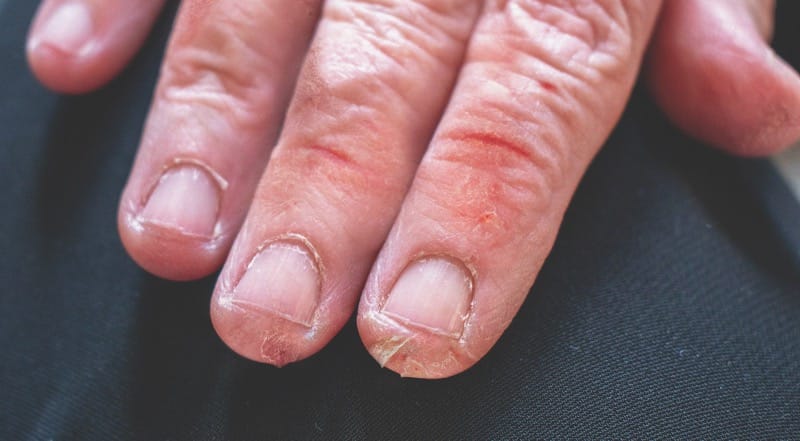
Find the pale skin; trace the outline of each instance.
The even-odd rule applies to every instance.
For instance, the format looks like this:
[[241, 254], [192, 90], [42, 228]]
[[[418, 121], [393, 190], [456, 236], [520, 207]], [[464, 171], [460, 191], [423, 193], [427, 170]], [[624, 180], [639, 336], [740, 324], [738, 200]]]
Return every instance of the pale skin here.
[[[585, 170], [614, 127], [642, 69], [655, 99], [677, 126], [712, 145], [743, 155], [767, 155], [800, 140], [800, 76], [769, 49], [774, 1], [755, 0], [184, 0], [177, 18], [138, 153], [120, 203], [118, 221], [121, 238], [130, 255], [145, 269], [167, 279], [188, 280], [205, 276], [223, 266], [211, 303], [211, 317], [218, 334], [234, 351], [253, 360], [280, 366], [311, 356], [329, 342], [355, 311], [364, 346], [381, 365], [408, 377], [441, 378], [460, 373], [481, 359], [501, 336], [525, 298], [551, 248], [565, 210]], [[43, 84], [61, 93], [83, 93], [104, 85], [124, 67], [144, 40], [164, 0], [44, 0], [31, 27], [27, 55], [33, 71]]]

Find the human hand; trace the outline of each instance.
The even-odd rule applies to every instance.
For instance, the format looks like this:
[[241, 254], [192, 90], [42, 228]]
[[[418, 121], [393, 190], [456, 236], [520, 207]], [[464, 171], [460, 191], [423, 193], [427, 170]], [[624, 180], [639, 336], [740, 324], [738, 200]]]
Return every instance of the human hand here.
[[[760, 0], [549, 0], [331, 0], [327, 2], [278, 0], [185, 0], [177, 20], [138, 155], [120, 204], [119, 229], [126, 249], [141, 266], [162, 277], [183, 280], [208, 275], [225, 262], [211, 305], [212, 320], [221, 337], [236, 351], [250, 359], [281, 365], [309, 356], [325, 345], [345, 323], [361, 297], [357, 324], [366, 347], [381, 364], [404, 375], [431, 378], [450, 376], [470, 367], [488, 351], [515, 315], [553, 244], [563, 213], [586, 167], [609, 134], [629, 97], [649, 36], [653, 34], [646, 75], [656, 98], [677, 125], [713, 144], [744, 154], [766, 154], [800, 138], [800, 78], [774, 55], [763, 40], [771, 31], [772, 2]], [[52, 89], [75, 93], [97, 88], [115, 75], [135, 52], [163, 4], [163, 0], [45, 0], [31, 30], [27, 54], [35, 74]]]

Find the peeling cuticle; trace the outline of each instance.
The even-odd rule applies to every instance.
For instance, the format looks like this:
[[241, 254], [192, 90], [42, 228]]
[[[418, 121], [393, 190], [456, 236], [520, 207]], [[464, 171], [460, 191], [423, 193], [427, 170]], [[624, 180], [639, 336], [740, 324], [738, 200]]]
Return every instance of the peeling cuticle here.
[[371, 350], [373, 356], [382, 368], [386, 366], [391, 360], [413, 337], [411, 336], [393, 336], [383, 341], [372, 346], [372, 352]]

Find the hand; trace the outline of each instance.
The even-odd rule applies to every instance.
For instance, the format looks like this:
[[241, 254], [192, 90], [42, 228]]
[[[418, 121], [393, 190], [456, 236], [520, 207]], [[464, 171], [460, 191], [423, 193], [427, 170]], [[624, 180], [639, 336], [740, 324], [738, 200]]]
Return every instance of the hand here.
[[[210, 274], [225, 262], [210, 306], [213, 323], [223, 340], [239, 354], [279, 366], [314, 354], [342, 328], [359, 300], [358, 327], [366, 347], [379, 363], [405, 376], [440, 378], [464, 371], [487, 353], [515, 315], [552, 246], [565, 209], [583, 173], [619, 118], [637, 76], [649, 37], [653, 37], [646, 74], [657, 101], [680, 127], [714, 145], [747, 155], [767, 154], [800, 138], [800, 79], [764, 42], [771, 32], [773, 3], [760, 0], [416, 0], [192, 0], [184, 0], [176, 22], [138, 155], [120, 203], [119, 230], [127, 250], [142, 267], [159, 276], [183, 281]], [[143, 41], [164, 0], [45, 0], [33, 24], [28, 47], [29, 62], [41, 81], [55, 90], [77, 94], [101, 86], [121, 69]]]

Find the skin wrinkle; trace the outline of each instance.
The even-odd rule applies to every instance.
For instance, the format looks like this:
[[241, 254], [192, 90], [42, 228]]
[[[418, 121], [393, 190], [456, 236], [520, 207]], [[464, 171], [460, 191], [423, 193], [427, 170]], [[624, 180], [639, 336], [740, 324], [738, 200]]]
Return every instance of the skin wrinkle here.
[[[215, 111], [218, 116], [229, 118], [233, 127], [249, 128], [256, 130], [265, 125], [273, 116], [262, 113], [266, 103], [275, 102], [277, 93], [270, 81], [261, 81], [262, 76], [245, 74], [230, 58], [253, 59], [255, 55], [248, 49], [235, 56], [229, 51], [222, 53], [211, 52], [204, 48], [188, 47], [182, 49], [164, 65], [159, 95], [167, 102], [184, 103], [188, 105], [203, 105]], [[264, 70], [268, 70], [266, 64], [259, 63]]]
[[[306, 66], [304, 69], [304, 77], [308, 80], [302, 83], [298, 90], [293, 110], [313, 105], [316, 111], [328, 111], [313, 103], [321, 96], [326, 97], [325, 102], [330, 99], [329, 97], [339, 97], [343, 103], [364, 101], [353, 97], [346, 91], [351, 90], [347, 87], [342, 87], [342, 83], [332, 83], [329, 79], [328, 71], [320, 72], [320, 66], [327, 66], [331, 64], [329, 59], [328, 61], [322, 57], [330, 57], [330, 55], [315, 48], [309, 55]], [[380, 164], [386, 164], [390, 169], [395, 167], [392, 160], [397, 155], [391, 155], [384, 160], [376, 161], [375, 154], [382, 152], [392, 152], [397, 150], [391, 149], [379, 148], [375, 150], [363, 151], [356, 148], [357, 152], [350, 153], [351, 146], [345, 145], [337, 145], [336, 141], [321, 144], [327, 149], [333, 149], [339, 153], [338, 157], [346, 157], [353, 158], [358, 163], [370, 164], [370, 168], [374, 168], [373, 166], [376, 162]], [[398, 83], [397, 81], [387, 81], [381, 73], [382, 71], [369, 73], [368, 77], [377, 78], [370, 81], [377, 81], [376, 90], [386, 91], [388, 85], [392, 85]], [[372, 120], [376, 118], [385, 118], [390, 121], [402, 120], [403, 118], [397, 117], [403, 113], [396, 116], [389, 114], [387, 117], [384, 107], [379, 107], [374, 110], [370, 109], [376, 116], [367, 119]], [[347, 80], [347, 85], [352, 84], [354, 89], [364, 89], [364, 72], [358, 72], [361, 74], [350, 79], [347, 75], [343, 75]], [[404, 142], [407, 145], [417, 145], [423, 148], [425, 144], [424, 138], [418, 138]], [[393, 174], [391, 170], [387, 173], [379, 172], [386, 166], [382, 165], [369, 174], [377, 176], [390, 176]], [[409, 106], [406, 103], [415, 101], [415, 99], [410, 99], [407, 94], [404, 96], [398, 96], [398, 102], [403, 106]], [[366, 143], [366, 145], [380, 146], [382, 139], [381, 135], [376, 135], [373, 142]], [[418, 115], [415, 109], [408, 107], [404, 108], [408, 115]], [[377, 179], [379, 189], [387, 184]], [[337, 117], [336, 122], [341, 122], [341, 113], [337, 111]], [[361, 186], [355, 185], [354, 188], [372, 188], [375, 186]], [[350, 65], [343, 63], [333, 63], [333, 65]], [[403, 186], [402, 194], [408, 183], [406, 182]], [[341, 77], [342, 75], [340, 69], [336, 74]], [[415, 164], [416, 160], [404, 162]], [[353, 62], [353, 65], [359, 65], [364, 63]], [[374, 96], [379, 97], [384, 95], [375, 93]], [[389, 190], [393, 190], [397, 187], [392, 185]], [[424, 51], [420, 53], [424, 56], [425, 53], [431, 51]], [[300, 144], [307, 141], [303, 141], [297, 143], [295, 139], [295, 144]], [[396, 86], [388, 90], [397, 90]], [[411, 151], [412, 156], [419, 156]], [[379, 131], [373, 130], [370, 132], [380, 133]], [[380, 50], [376, 50], [377, 54], [382, 52]], [[332, 108], [338, 107], [336, 106], [329, 106]], [[360, 119], [354, 118], [357, 122]], [[333, 128], [337, 125], [333, 123]], [[360, 106], [365, 105], [361, 102]], [[339, 3], [333, 3], [334, 6]], [[426, 124], [432, 124], [430, 121]], [[299, 147], [302, 149], [307, 147]]]
[[[493, 133], [476, 124], [472, 130], [469, 118], [438, 136], [437, 141], [453, 146], [431, 156], [432, 160], [448, 162], [455, 170], [464, 167], [469, 170], [479, 171], [485, 176], [500, 180], [507, 189], [504, 193], [520, 195], [511, 199], [520, 202], [532, 199], [542, 201], [546, 200], [546, 196], [553, 188], [558, 188], [566, 176], [566, 166], [571, 162], [562, 154], [564, 150], [561, 146], [565, 144], [548, 142], [547, 136], [518, 137], [510, 134], [513, 130], [501, 130], [502, 124], [494, 127], [499, 130]], [[520, 133], [543, 133], [538, 124], [532, 127], [527, 127]], [[510, 150], [502, 147], [503, 142], [511, 142], [517, 147]], [[492, 108], [482, 105], [483, 110]], [[527, 153], [521, 157], [520, 150]], [[538, 195], [532, 198], [523, 196]], [[532, 206], [529, 204], [519, 204], [523, 206]], [[540, 207], [537, 203], [532, 207]]]
[[[532, 113], [544, 119], [550, 119], [555, 117], [555, 121], [539, 124], [540, 129], [524, 131], [528, 133], [534, 133], [545, 140], [549, 137], [560, 137], [557, 128], [569, 127], [571, 131], [579, 129], [576, 117], [576, 109], [590, 109], [601, 120], [617, 116], [610, 115], [600, 103], [609, 99], [596, 93], [597, 88], [586, 80], [560, 69], [556, 66], [549, 65], [523, 51], [526, 57], [524, 60], [517, 58], [513, 64], [500, 59], [489, 50], [485, 57], [481, 51], [481, 60], [476, 62], [491, 66], [510, 66], [504, 70], [487, 74], [488, 77], [504, 78], [508, 76], [517, 77], [514, 81], [516, 93], [510, 95], [511, 99], [486, 101], [486, 105], [499, 107], [501, 115], [507, 112], [511, 115], [503, 120], [530, 121], [531, 108], [545, 109], [548, 115], [538, 110]], [[534, 101], [523, 102], [524, 84], [530, 84], [534, 81], [541, 81], [546, 78], [559, 89], [559, 94], [540, 94], [541, 88], [529, 87], [529, 94]], [[553, 139], [547, 144], [564, 145], [561, 141]], [[512, 106], [512, 100], [520, 102], [516, 107]], [[575, 148], [573, 152], [586, 150]], [[497, 117], [493, 116], [491, 120], [495, 121]], [[547, 104], [540, 107], [540, 103]]]
[[[329, 123], [322, 125], [319, 129], [301, 131], [292, 127], [290, 132], [298, 134], [292, 136], [291, 148], [287, 145], [279, 146], [273, 159], [288, 164], [305, 164], [300, 168], [325, 176], [325, 181], [340, 184], [347, 184], [346, 188], [353, 189], [346, 194], [360, 195], [363, 188], [370, 188], [382, 194], [387, 194], [405, 189], [407, 183], [398, 183], [385, 180], [387, 176], [392, 176], [391, 170], [398, 166], [400, 159], [389, 153], [398, 150], [394, 148], [363, 149], [356, 146], [378, 146], [382, 144], [384, 129], [374, 120], [382, 114], [378, 110], [363, 106], [352, 107], [332, 94], [325, 95], [328, 100], [335, 99], [334, 105], [316, 105], [318, 94], [309, 92], [302, 92], [301, 97], [295, 103], [293, 111], [311, 107], [316, 114], [327, 115], [330, 108]], [[343, 135], [339, 136], [341, 126], [350, 129], [368, 124], [359, 136], [363, 139], [356, 144], [342, 139], [348, 139]], [[349, 158], [346, 162], [338, 161], [339, 167], [328, 167], [326, 158], [316, 154], [315, 145], [335, 153], [336, 158]], [[347, 110], [336, 118], [333, 114], [333, 108], [339, 107], [339, 102]], [[304, 72], [318, 83], [322, 81], [312, 68]], [[323, 186], [327, 188], [338, 188], [338, 186]]]
[[[250, 36], [240, 30], [259, 26], [255, 20], [271, 22], [276, 21], [273, 10], [260, 2], [233, 2], [222, 10], [212, 1], [194, 1], [185, 2], [162, 73], [158, 91], [166, 101], [182, 102], [205, 105], [221, 116], [231, 119], [232, 128], [251, 127], [254, 131], [266, 126], [278, 116], [262, 111], [266, 108], [278, 108], [268, 104], [287, 101], [289, 93], [287, 84], [276, 84], [274, 80], [286, 66], [299, 65], [300, 57], [293, 53], [264, 43], [259, 36]], [[292, 43], [298, 47], [302, 40]], [[252, 70], [258, 71], [259, 75], [253, 75]], [[305, 2], [310, 6], [313, 2]]]
[[[335, 61], [331, 63], [330, 55], [322, 52], [315, 48], [308, 54], [303, 73], [304, 80], [298, 87], [290, 112], [294, 113], [304, 110], [308, 107], [313, 108], [315, 113], [321, 112], [329, 115], [332, 128], [346, 126], [341, 120], [344, 115], [360, 125], [368, 121], [374, 126], [369, 129], [379, 129], [380, 123], [383, 119], [389, 120], [400, 117], [404, 112], [396, 110], [390, 110], [398, 114], [384, 113], [383, 102], [370, 102], [369, 97], [377, 95], [364, 93], [355, 94], [353, 90], [372, 89], [383, 92], [383, 85], [379, 78], [381, 72], [358, 72], [357, 76], [337, 70], [334, 74], [330, 69], [324, 69], [320, 66], [349, 64], [344, 62]], [[350, 155], [354, 158], [360, 156], [354, 150]], [[353, 148], [348, 145], [341, 148]], [[401, 103], [399, 98], [396, 102]]]
[[[515, 60], [516, 64], [509, 63], [506, 59], [488, 53], [477, 60], [471, 65], [487, 70], [486, 76], [509, 77], [517, 88], [513, 91], [497, 80], [487, 79], [487, 83], [496, 84], [498, 88], [506, 89], [506, 94], [509, 99], [519, 102], [521, 98], [527, 95], [536, 95], [534, 103], [562, 97], [561, 101], [546, 101], [550, 104], [568, 104], [568, 94], [586, 87], [586, 83], [579, 78], [536, 59]], [[538, 109], [530, 101], [520, 104], [511, 115], [517, 117]], [[509, 103], [494, 103], [489, 100], [487, 104], [492, 104], [510, 109]], [[542, 90], [555, 88], [547, 91], [553, 93], [545, 94], [539, 94]], [[548, 87], [541, 86], [546, 82]]]
[[[524, 136], [513, 134], [516, 130], [504, 128], [500, 125], [495, 126], [495, 130], [482, 126], [471, 118], [468, 118], [436, 137], [437, 142], [452, 144], [451, 148], [431, 156], [435, 159], [449, 162], [472, 169], [479, 169], [487, 172], [487, 174], [501, 177], [505, 184], [523, 191], [537, 188], [548, 189], [556, 188], [563, 179], [566, 165], [570, 155], [563, 153], [565, 144], [556, 142], [546, 135], [545, 125], [533, 123], [516, 132], [522, 134], [540, 132], [541, 136]], [[489, 111], [484, 114], [491, 117], [497, 112]], [[491, 106], [484, 105], [483, 109], [492, 110]]]
[[[469, 1], [329, 0], [327, 23], [341, 31], [320, 40], [308, 60], [310, 84], [293, 108], [300, 116], [285, 127], [294, 131], [281, 145], [268, 170], [273, 180], [253, 202], [255, 232], [244, 232], [240, 237], [257, 242], [275, 232], [262, 225], [274, 222], [280, 228], [318, 233], [314, 239], [330, 235], [358, 250], [347, 255], [349, 261], [372, 260], [380, 245], [363, 237], [381, 235], [388, 224], [379, 219], [394, 218], [411, 178], [398, 177], [412, 174], [429, 139], [448, 97], [450, 106], [414, 185], [407, 202], [410, 218], [402, 213], [386, 245], [386, 259], [378, 259], [368, 292], [386, 293], [384, 275], [405, 264], [404, 259], [432, 249], [461, 257], [480, 274], [484, 300], [474, 297], [460, 342], [442, 342], [420, 332], [401, 341], [388, 358], [406, 360], [389, 365], [403, 374], [448, 375], [473, 363], [509, 323], [526, 284], [536, 277], [528, 269], [540, 267], [551, 246], [566, 204], [584, 168], [617, 119], [631, 86], [642, 42], [655, 18], [658, 0], [538, 0]], [[299, 17], [283, 20], [277, 15], [299, 5], [288, 1], [268, 11], [264, 1], [185, 0], [178, 24], [163, 76], [166, 85], [157, 97], [172, 109], [167, 122], [155, 125], [168, 134], [143, 142], [150, 172], [166, 163], [156, 150], [196, 154], [200, 161], [210, 146], [234, 153], [239, 144], [257, 144], [259, 128], [275, 118], [290, 80], [276, 85], [262, 78], [273, 76], [302, 49], [279, 51], [297, 39], [268, 39], [258, 17], [272, 19], [275, 26], [293, 27]], [[779, 129], [797, 120], [790, 104], [770, 97], [782, 91], [757, 70], [765, 61], [732, 57], [734, 37], [714, 47], [715, 54], [753, 71], [751, 81], [694, 85], [724, 111], [731, 109], [723, 99], [738, 95], [767, 103], [755, 111], [734, 113], [720, 130], [744, 143], [767, 144]], [[718, 13], [735, 15], [717, 23], [723, 31], [747, 40], [751, 22], [764, 35], [771, 33], [773, 0], [745, 0], [736, 11], [717, 2]], [[311, 334], [296, 334], [296, 340], [250, 333], [263, 359], [284, 360], [305, 356]], [[459, 67], [465, 54], [451, 48], [470, 39], [472, 47], [460, 76], [473, 79], [454, 93], [444, 84], [434, 88], [418, 79], [446, 77]], [[348, 275], [331, 282], [331, 291], [349, 290], [359, 284], [364, 271], [352, 265], [335, 273]], [[482, 26], [462, 26], [459, 20], [481, 4], [486, 5]], [[347, 296], [337, 291], [320, 304], [319, 314], [336, 313], [336, 303]], [[235, 181], [237, 170], [228, 156], [213, 165]], [[695, 78], [723, 76], [722, 68], [705, 63]], [[322, 320], [313, 338], [338, 330], [337, 324]], [[320, 250], [335, 258], [343, 251], [323, 241]], [[394, 332], [411, 332], [398, 322], [380, 322]], [[320, 2], [305, 1], [309, 17], [320, 10]], [[431, 113], [431, 94], [441, 96], [441, 106]], [[686, 31], [691, 44], [707, 40]], [[145, 252], [166, 254], [168, 248], [149, 248]], [[774, 53], [764, 52], [767, 63], [776, 63]], [[258, 109], [257, 102], [270, 102], [270, 110]], [[492, 257], [509, 259], [504, 266], [492, 261]], [[742, 134], [738, 127], [754, 124], [759, 123]], [[240, 246], [236, 252], [248, 254], [251, 248]], [[242, 258], [232, 257], [233, 265], [242, 265]], [[273, 50], [285, 56], [275, 61]]]
[[[551, 2], [512, 0], [499, 5], [494, 2], [487, 3], [487, 10], [491, 20], [489, 25], [490, 41], [497, 42], [499, 38], [503, 46], [516, 48], [523, 56], [546, 62], [559, 70], [585, 80], [592, 77], [595, 69], [600, 72], [608, 71], [606, 75], [614, 75], [631, 55], [633, 44], [632, 31], [625, 13], [620, 17], [610, 15], [606, 12], [611, 7], [601, 8], [598, 3], [610, 2], [616, 5], [621, 0], [578, 0]], [[583, 32], [577, 31], [570, 23], [585, 23]], [[613, 8], [624, 12], [630, 5]], [[542, 45], [550, 43], [558, 45], [547, 47]], [[562, 51], [568, 50], [569, 56]]]
[[[371, 49], [357, 45], [350, 56], [358, 56], [354, 59], [338, 62], [328, 58], [342, 56], [343, 51], [321, 52], [316, 48], [309, 54], [307, 64], [310, 80], [309, 89], [316, 88], [318, 93], [335, 94], [352, 102], [364, 102], [363, 98], [353, 97], [348, 88], [342, 88], [338, 82], [332, 82], [333, 78], [344, 76], [338, 68], [332, 77], [329, 70], [322, 70], [320, 66], [359, 66], [358, 72], [344, 75], [355, 84], [355, 90], [364, 90], [364, 81], [374, 83], [373, 89], [382, 93], [373, 93], [368, 96], [382, 97], [386, 89], [395, 92], [398, 98], [395, 107], [404, 108], [408, 115], [417, 116], [416, 109], [408, 108], [409, 103], [417, 102], [418, 98], [408, 93], [420, 93], [423, 89], [398, 79], [408, 77], [406, 60], [413, 59], [417, 66], [422, 59], [434, 69], [449, 70], [457, 64], [461, 57], [459, 51], [445, 50], [440, 48], [457, 46], [468, 37], [464, 32], [456, 38], [448, 35], [444, 44], [440, 37], [418, 30], [421, 26], [420, 22], [407, 17], [408, 11], [416, 8], [416, 2], [404, 5], [398, 13], [396, 5], [378, 14], [376, 19], [375, 6], [368, 3], [346, 1], [331, 3], [325, 17], [350, 28], [354, 19], [358, 19], [352, 34], [370, 43]], [[455, 16], [444, 15], [436, 22], [463, 20], [464, 12], [459, 11]], [[365, 65], [374, 68], [372, 72], [362, 71]], [[391, 38], [398, 31], [402, 37]], [[436, 122], [423, 121], [430, 126]], [[409, 48], [409, 37], [414, 44]], [[417, 13], [414, 18], [425, 14]], [[388, 118], [395, 121], [400, 119]]]
[[[350, 7], [330, 8], [329, 13], [331, 19], [358, 25], [363, 36], [380, 48], [389, 52], [389, 48], [398, 51], [418, 50], [422, 54], [428, 54], [434, 62], [444, 61], [443, 65], [452, 66], [460, 59], [459, 54], [442, 49], [445, 45], [433, 42], [448, 41], [448, 45], [457, 44], [469, 37], [462, 26], [457, 25], [464, 17], [474, 16], [477, 4], [475, 0], [462, 1], [463, 7], [438, 11], [424, 6], [420, 0], [416, 0], [399, 3], [395, 1], [383, 8], [377, 8], [369, 2], [349, 2], [335, 3], [331, 5], [351, 5]], [[403, 57], [395, 57], [399, 65], [404, 66]]]
[[[355, 206], [368, 206], [375, 197], [398, 198], [405, 190], [407, 184], [388, 180], [380, 172], [370, 168], [368, 172], [360, 172], [367, 166], [360, 164], [358, 160], [351, 160], [346, 163], [338, 159], [332, 159], [319, 154], [314, 150], [309, 149], [305, 144], [298, 144], [298, 149], [289, 154], [277, 159], [282, 166], [303, 169], [315, 176], [316, 181], [306, 185], [306, 200], [315, 202], [316, 211], [329, 213], [332, 206], [325, 201], [339, 203], [344, 200], [348, 201]], [[288, 182], [292, 180], [292, 176], [288, 176], [283, 179]], [[371, 192], [363, 192], [363, 188], [370, 188]], [[342, 154], [348, 154], [346, 149]], [[329, 211], [322, 211], [325, 207]], [[325, 204], [324, 207], [317, 204]]]
[[511, 27], [518, 27], [524, 29], [528, 23], [532, 20], [546, 24], [548, 31], [552, 29], [562, 34], [569, 39], [580, 45], [584, 45], [589, 52], [597, 49], [598, 42], [600, 41], [598, 27], [594, 20], [589, 20], [577, 11], [578, 6], [573, 4], [556, 5], [549, 2], [545, 3], [538, 1], [512, 1], [505, 5], [504, 11]]
[[[330, 175], [331, 180], [344, 179], [353, 180], [384, 178], [382, 172], [386, 171], [384, 167], [372, 168], [370, 160], [377, 156], [387, 167], [396, 164], [396, 160], [385, 153], [384, 149], [354, 149], [353, 144], [341, 130], [345, 128], [359, 131], [358, 144], [366, 146], [381, 145], [381, 134], [385, 132], [380, 124], [376, 124], [371, 116], [378, 112], [367, 108], [356, 108], [350, 107], [349, 111], [341, 113], [338, 119], [330, 118], [330, 122], [320, 125], [318, 129], [298, 133], [292, 137], [291, 146], [284, 142], [276, 151], [276, 159], [288, 162], [309, 162], [311, 167], [321, 173]], [[320, 157], [318, 149], [326, 150], [340, 160], [337, 168], [324, 167], [330, 156]], [[326, 113], [321, 108], [316, 113]], [[389, 147], [395, 143], [384, 143]]]

